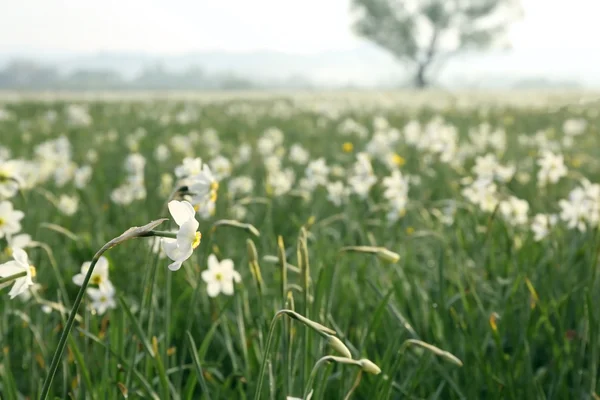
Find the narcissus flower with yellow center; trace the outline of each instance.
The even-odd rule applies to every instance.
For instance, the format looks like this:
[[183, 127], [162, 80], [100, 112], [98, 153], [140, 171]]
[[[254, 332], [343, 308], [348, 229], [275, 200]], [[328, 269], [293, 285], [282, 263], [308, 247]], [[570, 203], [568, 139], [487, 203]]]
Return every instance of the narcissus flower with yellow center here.
[[215, 297], [220, 293], [227, 295], [232, 295], [234, 292], [234, 282], [237, 283], [241, 281], [241, 277], [239, 273], [234, 270], [234, 265], [232, 259], [224, 259], [219, 262], [217, 258], [213, 253], [208, 258], [208, 269], [203, 271], [201, 275], [203, 280], [207, 283], [207, 292], [210, 297]]
[[174, 272], [179, 269], [184, 261], [188, 259], [192, 254], [194, 249], [200, 244], [202, 234], [198, 231], [199, 223], [195, 218], [195, 211], [193, 207], [189, 202], [173, 200], [168, 205], [170, 213], [179, 228], [176, 234], [176, 238], [162, 238], [162, 247], [165, 253], [173, 262], [167, 267]]
[[[107, 259], [102, 256], [98, 260], [92, 273], [89, 283], [93, 285], [96, 285], [101, 288], [105, 288], [111, 284], [109, 280], [109, 263]], [[86, 275], [90, 267], [91, 263], [89, 261], [82, 264], [80, 273], [75, 275], [72, 279], [75, 284], [79, 286], [82, 286]]]

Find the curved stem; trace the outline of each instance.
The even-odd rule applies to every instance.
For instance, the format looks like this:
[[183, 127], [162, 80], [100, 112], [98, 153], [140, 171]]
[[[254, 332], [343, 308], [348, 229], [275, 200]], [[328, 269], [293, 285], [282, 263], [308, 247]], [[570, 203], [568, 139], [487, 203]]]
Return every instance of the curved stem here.
[[335, 363], [354, 365], [361, 367], [361, 365], [359, 361], [343, 357], [333, 356], [325, 356], [318, 360], [315, 364], [311, 372], [303, 395], [303, 399], [306, 400], [310, 394], [314, 379], [318, 370], [320, 366], [327, 362], [337, 362]]
[[105, 250], [104, 246], [93, 258], [89, 268], [70, 312], [64, 329], [61, 335], [57, 348], [54, 353], [48, 375], [45, 380], [40, 398], [41, 400], [45, 400], [47, 398], [54, 376], [55, 375], [66, 345], [68, 337], [73, 326], [78, 309], [82, 301], [96, 264], [102, 254]]
[[269, 358], [270, 347], [272, 342], [274, 332], [276, 323], [279, 317], [288, 310], [279, 310], [275, 315], [272, 320], [270, 324], [269, 331], [261, 365], [258, 378], [257, 387], [255, 391], [254, 399], [259, 400], [260, 398], [265, 371], [267, 362]]
[[140, 227], [132, 227], [119, 236], [104, 244], [100, 250], [95, 254], [70, 312], [64, 329], [59, 340], [58, 346], [53, 355], [49, 372], [44, 382], [40, 398], [40, 400], [45, 400], [48, 396], [52, 382], [65, 349], [68, 337], [73, 327], [77, 314], [78, 309], [82, 301], [96, 264], [102, 255], [109, 249], [130, 239], [147, 236], [147, 234], [167, 219], [161, 219], [149, 223]]
[[313, 383], [315, 377], [319, 367], [326, 362], [332, 361], [332, 356], [325, 356], [318, 360], [316, 364], [314, 366], [311, 372], [303, 394], [303, 400], [307, 399], [312, 387]]

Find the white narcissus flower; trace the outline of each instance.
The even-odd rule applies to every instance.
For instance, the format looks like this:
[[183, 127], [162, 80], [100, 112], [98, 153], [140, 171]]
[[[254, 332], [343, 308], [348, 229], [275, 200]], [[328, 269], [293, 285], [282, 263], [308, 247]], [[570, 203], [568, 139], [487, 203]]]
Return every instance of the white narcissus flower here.
[[213, 202], [216, 201], [219, 184], [213, 175], [209, 166], [204, 164], [200, 173], [192, 177], [188, 178], [188, 189], [192, 196], [192, 202], [195, 204], [201, 203], [209, 199]]
[[207, 283], [207, 294], [211, 297], [215, 297], [220, 293], [227, 295], [232, 295], [234, 292], [234, 282], [238, 284], [241, 280], [240, 274], [234, 270], [234, 265], [232, 259], [224, 259], [219, 262], [217, 258], [213, 253], [208, 258], [208, 269], [201, 272], [202, 279]]
[[200, 223], [195, 219], [195, 210], [189, 202], [173, 200], [168, 205], [169, 210], [174, 220], [179, 227], [175, 238], [161, 238], [162, 247], [165, 253], [173, 262], [167, 267], [174, 272], [179, 269], [182, 263], [192, 255], [194, 249], [200, 244], [201, 238], [201, 233], [197, 231]]
[[329, 183], [326, 187], [328, 195], [327, 196], [327, 200], [334, 204], [337, 207], [341, 206], [344, 201], [348, 198], [350, 190], [344, 186], [343, 182], [337, 181], [338, 182]]
[[7, 201], [0, 201], [0, 238], [2, 238], [6, 235], [9, 235], [20, 232], [21, 228], [20, 220], [24, 217], [24, 213], [18, 210], [14, 210], [11, 202]]
[[220, 155], [219, 155], [210, 161], [210, 168], [214, 171], [215, 179], [220, 181], [230, 176], [232, 169], [231, 162], [226, 158]]
[[61, 213], [68, 216], [72, 216], [76, 213], [78, 209], [79, 199], [75, 196], [69, 196], [64, 194], [60, 196], [57, 207]]
[[0, 199], [4, 199], [13, 197], [18, 191], [19, 187], [19, 183], [20, 179], [18, 175], [18, 166], [17, 162], [13, 161], [2, 161], [0, 158]]
[[538, 186], [543, 187], [547, 186], [548, 183], [556, 183], [563, 177], [567, 175], [568, 171], [564, 163], [564, 157], [560, 154], [555, 154], [550, 151], [544, 151], [541, 156], [537, 161], [540, 168], [537, 174], [537, 180]]
[[529, 203], [525, 200], [510, 196], [508, 199], [500, 202], [499, 209], [500, 212], [511, 225], [523, 225], [527, 223], [527, 216], [529, 209]]
[[16, 279], [9, 293], [9, 297], [12, 299], [18, 295], [28, 290], [29, 287], [33, 285], [32, 277], [35, 270], [31, 267], [30, 268], [28, 257], [25, 251], [19, 248], [14, 248], [12, 252], [13, 260], [7, 262], [0, 265], [0, 277], [5, 278], [19, 273], [26, 272], [25, 276]]
[[[101, 288], [110, 285], [109, 276], [109, 263], [107, 259], [102, 255], [98, 260], [96, 264], [93, 272], [90, 279], [89, 283], [92, 284], [97, 285]], [[88, 261], [83, 263], [81, 267], [81, 273], [74, 275], [72, 279], [75, 284], [82, 287], [83, 282], [88, 271], [92, 263]]]
[[177, 178], [182, 179], [190, 177], [201, 173], [202, 167], [202, 160], [199, 158], [186, 157], [182, 162], [183, 163], [175, 168], [175, 174]]
[[534, 241], [540, 241], [547, 237], [550, 232], [552, 228], [557, 222], [557, 215], [536, 214], [533, 219], [531, 225], [531, 229], [534, 234]]
[[92, 169], [90, 165], [84, 165], [76, 170], [74, 176], [74, 184], [78, 189], [82, 189], [86, 187], [90, 180], [92, 175]]
[[116, 308], [116, 303], [114, 299], [115, 293], [115, 289], [111, 282], [108, 281], [106, 285], [100, 288], [88, 288], [87, 293], [91, 300], [91, 307], [97, 314], [101, 315], [105, 313], [108, 309], [112, 309]]

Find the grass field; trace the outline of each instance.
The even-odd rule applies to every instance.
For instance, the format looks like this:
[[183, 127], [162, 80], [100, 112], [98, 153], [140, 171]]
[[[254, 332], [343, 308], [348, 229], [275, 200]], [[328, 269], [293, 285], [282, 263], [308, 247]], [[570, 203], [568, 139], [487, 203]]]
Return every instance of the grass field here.
[[[268, 96], [180, 97], [81, 98], [7, 97], [0, 107], [0, 283], [0, 399], [121, 399], [283, 399], [289, 397], [325, 399], [599, 399], [600, 323], [598, 270], [600, 249], [600, 113], [593, 95], [532, 93], [495, 96], [415, 94], [310, 94], [294, 97], [279, 93]], [[108, 242], [130, 229], [167, 217], [158, 227], [130, 231], [102, 255], [94, 269], [86, 269], [96, 253]], [[194, 241], [197, 222], [202, 241]]]

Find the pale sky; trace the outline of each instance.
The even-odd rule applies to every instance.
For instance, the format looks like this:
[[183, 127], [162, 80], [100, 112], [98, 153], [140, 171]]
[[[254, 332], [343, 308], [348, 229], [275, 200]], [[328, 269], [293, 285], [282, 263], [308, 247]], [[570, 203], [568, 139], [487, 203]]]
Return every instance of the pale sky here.
[[[93, 53], [100, 51], [130, 51], [158, 54], [171, 54], [207, 50], [243, 51], [264, 50], [282, 51], [290, 53], [313, 53], [335, 50], [347, 50], [361, 46], [364, 42], [351, 33], [350, 0], [61, 0], [0, 0], [0, 53], [18, 53], [35, 51]], [[513, 47], [518, 50], [579, 49], [600, 52], [600, 25], [597, 21], [600, 10], [600, 0], [522, 0], [525, 15], [523, 20], [513, 26], [510, 35]]]

